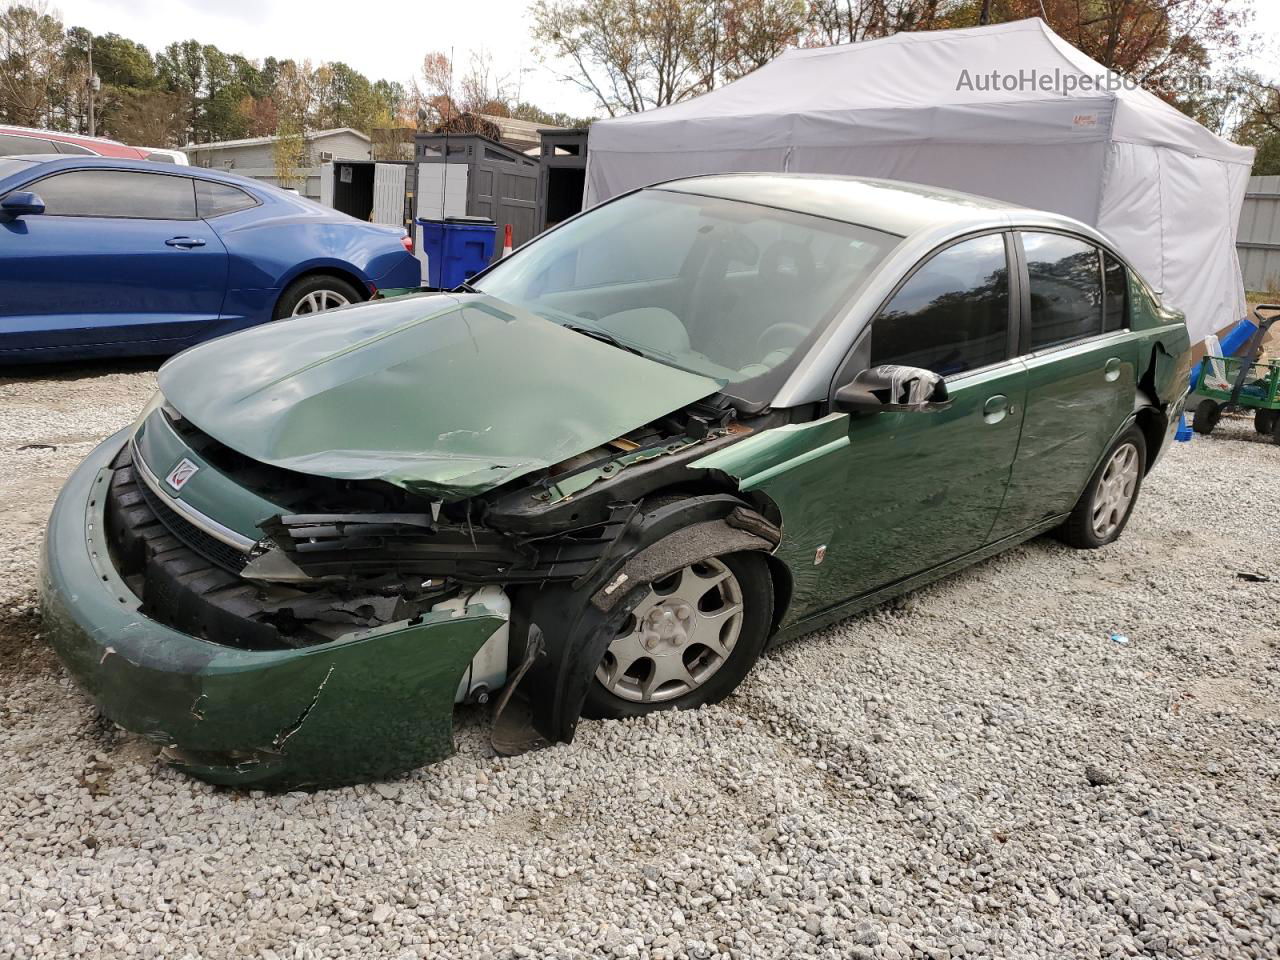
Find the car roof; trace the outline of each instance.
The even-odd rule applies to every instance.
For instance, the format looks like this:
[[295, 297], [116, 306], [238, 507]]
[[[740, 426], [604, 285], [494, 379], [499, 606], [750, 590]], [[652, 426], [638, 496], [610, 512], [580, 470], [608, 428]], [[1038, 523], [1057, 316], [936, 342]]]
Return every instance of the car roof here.
[[128, 145], [114, 139], [55, 131], [45, 129], [5, 124], [0, 126], [0, 133], [9, 133], [21, 135], [34, 135], [40, 138], [76, 143], [124, 146]]
[[59, 154], [25, 154], [4, 157], [4, 159], [28, 161], [48, 169], [40, 171], [50, 173], [65, 169], [93, 169], [134, 170], [147, 173], [186, 176], [225, 183], [243, 188], [253, 188], [260, 191], [266, 188], [274, 193], [278, 191], [263, 182], [226, 172], [186, 165], [167, 164], [141, 159]]
[[1031, 211], [995, 199], [934, 186], [873, 178], [812, 174], [741, 173], [700, 176], [657, 184], [652, 188], [754, 203], [866, 226], [903, 237], [951, 224], [1010, 218], [1025, 219], [1022, 214], [1040, 215], [1040, 211]]
[[[8, 135], [78, 146], [98, 156], [138, 159], [147, 157], [147, 150], [106, 138], [92, 137], [75, 134], [6, 125], [0, 127], [0, 135]], [[58, 154], [74, 156], [83, 154]]]

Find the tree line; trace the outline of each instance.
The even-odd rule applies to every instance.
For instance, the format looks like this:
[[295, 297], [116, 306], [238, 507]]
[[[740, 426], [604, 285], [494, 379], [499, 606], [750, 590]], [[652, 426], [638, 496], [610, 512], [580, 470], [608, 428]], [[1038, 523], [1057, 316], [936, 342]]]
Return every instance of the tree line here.
[[[905, 31], [956, 28], [1042, 15], [1054, 30], [1103, 66], [1134, 79], [1208, 127], [1259, 149], [1257, 173], [1280, 173], [1280, 85], [1240, 66], [1257, 45], [1250, 32], [1250, 10], [1243, 0], [534, 0], [530, 8], [536, 52], [567, 82], [591, 95], [599, 113], [612, 116], [659, 107], [700, 95], [756, 69], [789, 48], [863, 41]], [[292, 144], [307, 130], [349, 126], [369, 134], [392, 126], [487, 130], [477, 114], [521, 117], [549, 125], [579, 125], [590, 121], [541, 109], [519, 99], [518, 79], [497, 72], [492, 57], [480, 51], [459, 66], [443, 53], [429, 52], [408, 82], [370, 79], [345, 63], [269, 58], [258, 61], [193, 40], [172, 43], [154, 54], [141, 44], [114, 33], [98, 36], [63, 22], [46, 8], [29, 2], [12, 3], [0, 12], [0, 122], [87, 133], [90, 77], [97, 74], [96, 133], [134, 144], [165, 146], [277, 134]]]
[[0, 123], [88, 134], [91, 77], [100, 78], [94, 97], [96, 134], [134, 144], [164, 147], [278, 134], [292, 140], [307, 130], [350, 127], [371, 135], [375, 130], [397, 126], [439, 125], [470, 109], [550, 123], [578, 121], [516, 100], [511, 79], [496, 74], [490, 55], [477, 54], [454, 76], [453, 64], [442, 53], [427, 54], [420, 74], [406, 83], [369, 78], [347, 64], [271, 57], [258, 61], [193, 40], [172, 43], [153, 54], [142, 44], [116, 33], [94, 36], [82, 27], [66, 27], [58, 16], [41, 5], [13, 3], [0, 10]]
[[1215, 131], [1259, 148], [1255, 173], [1280, 173], [1280, 85], [1242, 68], [1243, 61], [1260, 47], [1250, 32], [1252, 13], [1247, 0], [534, 0], [534, 36], [544, 54], [566, 65], [561, 77], [593, 96], [599, 110], [612, 116], [660, 107], [699, 95], [754, 70], [791, 47], [859, 42], [906, 31], [957, 28], [1042, 16], [1054, 31], [1103, 66], [1134, 80]]

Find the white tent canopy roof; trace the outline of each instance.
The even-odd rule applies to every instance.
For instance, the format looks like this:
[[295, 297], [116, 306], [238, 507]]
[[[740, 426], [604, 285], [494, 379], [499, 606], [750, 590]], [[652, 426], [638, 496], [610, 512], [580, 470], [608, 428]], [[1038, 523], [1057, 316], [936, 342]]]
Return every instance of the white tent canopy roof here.
[[1059, 37], [1039, 18], [973, 29], [906, 33], [863, 43], [789, 51], [742, 79], [687, 102], [595, 123], [590, 130], [586, 202], [595, 203], [639, 186], [680, 176], [752, 170], [833, 173], [893, 178], [959, 189], [1070, 215], [1102, 229], [1172, 302], [1187, 311], [1193, 336], [1202, 336], [1243, 316], [1243, 295], [1234, 256], [1235, 227], [1253, 152], [1221, 138], [1165, 102], [1107, 70]]

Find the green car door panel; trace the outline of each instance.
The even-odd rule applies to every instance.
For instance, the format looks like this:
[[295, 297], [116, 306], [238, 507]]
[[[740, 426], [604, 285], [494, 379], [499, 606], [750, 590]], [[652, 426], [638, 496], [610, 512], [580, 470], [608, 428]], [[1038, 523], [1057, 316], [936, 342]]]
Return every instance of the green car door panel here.
[[1134, 409], [1138, 336], [1125, 331], [1058, 348], [1025, 358], [1027, 390], [1021, 437], [1008, 490], [993, 537], [997, 539], [1072, 509], [1104, 450]]
[[952, 406], [942, 411], [856, 415], [834, 414], [809, 423], [777, 428], [746, 439], [693, 464], [737, 477], [740, 490], [764, 492], [782, 514], [783, 539], [776, 552], [792, 572], [793, 594], [784, 623], [789, 623], [985, 545], [1001, 505], [1017, 445], [1027, 373], [1017, 361], [947, 380]]

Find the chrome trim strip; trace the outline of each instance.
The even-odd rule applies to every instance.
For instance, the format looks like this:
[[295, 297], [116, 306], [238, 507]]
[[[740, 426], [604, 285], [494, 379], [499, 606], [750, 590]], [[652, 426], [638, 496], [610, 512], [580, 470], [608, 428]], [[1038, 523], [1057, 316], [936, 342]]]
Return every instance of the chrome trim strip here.
[[184, 502], [171, 496], [162, 489], [160, 481], [141, 457], [135, 441], [131, 437], [130, 442], [133, 465], [137, 468], [137, 473], [153, 492], [191, 524], [205, 533], [243, 553], [248, 554], [256, 544], [256, 542], [200, 513]]

